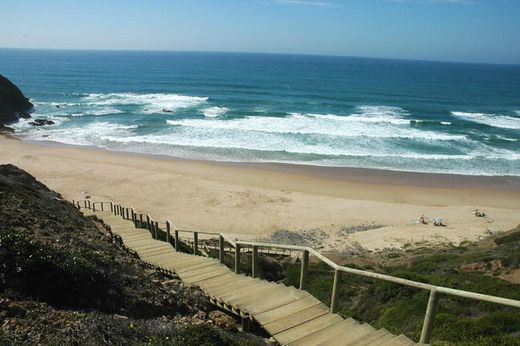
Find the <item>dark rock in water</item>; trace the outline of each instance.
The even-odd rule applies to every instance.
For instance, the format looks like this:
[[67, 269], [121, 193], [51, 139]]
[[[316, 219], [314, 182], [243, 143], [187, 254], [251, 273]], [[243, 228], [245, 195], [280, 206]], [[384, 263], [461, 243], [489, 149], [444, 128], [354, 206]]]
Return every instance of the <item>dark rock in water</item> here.
[[0, 75], [0, 124], [7, 124], [17, 121], [20, 117], [29, 118], [30, 116], [29, 111], [33, 108], [33, 104], [24, 95], [19, 88], [2, 75]]
[[164, 107], [163, 112], [168, 113], [173, 113], [173, 111], [165, 108]]
[[11, 128], [4, 125], [0, 124], [0, 133], [14, 133], [14, 129]]
[[47, 119], [34, 119], [34, 121], [29, 122], [30, 125], [37, 126], [37, 127], [42, 126], [51, 125], [56, 124], [52, 121]]

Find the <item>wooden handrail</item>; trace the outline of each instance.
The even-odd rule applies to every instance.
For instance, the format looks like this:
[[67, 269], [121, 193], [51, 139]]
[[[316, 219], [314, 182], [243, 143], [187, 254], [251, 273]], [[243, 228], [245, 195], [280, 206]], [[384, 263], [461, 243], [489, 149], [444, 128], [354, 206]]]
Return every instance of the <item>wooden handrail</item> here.
[[[179, 252], [179, 232], [193, 233], [194, 253], [197, 254], [198, 242], [198, 234], [214, 235], [219, 237], [219, 260], [223, 264], [225, 247], [223, 242], [228, 242], [235, 250], [234, 270], [238, 274], [240, 270], [240, 261], [241, 247], [252, 247], [252, 273], [253, 277], [257, 276], [258, 254], [260, 248], [282, 249], [302, 252], [300, 283], [300, 289], [305, 289], [308, 266], [309, 256], [311, 254], [329, 266], [334, 270], [334, 280], [332, 292], [330, 311], [334, 313], [337, 312], [341, 277], [341, 273], [346, 273], [384, 281], [429, 291], [430, 293], [421, 334], [420, 343], [429, 343], [430, 341], [439, 294], [443, 294], [480, 301], [488, 302], [513, 307], [520, 308], [520, 301], [516, 300], [445, 287], [428, 284], [384, 274], [341, 266], [311, 247], [294, 245], [233, 240], [220, 233], [200, 231], [179, 230], [174, 228], [171, 221], [165, 220], [168, 241], [170, 237], [170, 228], [174, 230], [175, 248]], [[95, 210], [96, 203], [110, 203], [113, 215], [120, 215], [125, 219], [125, 208], [110, 201], [96, 202], [84, 200], [84, 207]], [[142, 228], [143, 214], [146, 218], [146, 224], [155, 239], [158, 231], [157, 221], [152, 220], [149, 214], [135, 213], [132, 207], [132, 218], [138, 219], [136, 215], [140, 215], [140, 225]], [[74, 205], [80, 207], [80, 201], [73, 201]]]

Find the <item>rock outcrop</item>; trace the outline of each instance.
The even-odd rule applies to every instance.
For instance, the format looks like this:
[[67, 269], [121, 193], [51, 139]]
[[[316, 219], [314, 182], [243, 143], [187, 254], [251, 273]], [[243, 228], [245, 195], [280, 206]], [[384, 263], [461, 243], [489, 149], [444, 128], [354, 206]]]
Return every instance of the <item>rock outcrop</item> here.
[[14, 122], [20, 118], [29, 118], [30, 116], [29, 111], [32, 109], [33, 105], [20, 89], [5, 77], [0, 74], [0, 125], [7, 124]]

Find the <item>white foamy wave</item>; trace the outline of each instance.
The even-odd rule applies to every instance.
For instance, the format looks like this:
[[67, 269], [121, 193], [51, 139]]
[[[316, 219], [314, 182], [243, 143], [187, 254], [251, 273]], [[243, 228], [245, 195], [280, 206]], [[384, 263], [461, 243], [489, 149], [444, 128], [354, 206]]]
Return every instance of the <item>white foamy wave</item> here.
[[96, 106], [103, 105], [133, 105], [142, 107], [143, 113], [152, 114], [169, 112], [173, 112], [178, 109], [195, 107], [205, 102], [210, 98], [206, 97], [201, 97], [162, 93], [145, 94], [125, 93], [110, 93], [108, 94], [90, 94], [83, 98], [87, 104]]
[[293, 114], [286, 117], [249, 116], [244, 118], [228, 120], [191, 119], [169, 120], [165, 121], [170, 125], [194, 128], [204, 128], [225, 131], [258, 132], [285, 134], [310, 134], [331, 137], [357, 137], [380, 138], [403, 138], [423, 140], [437, 140], [441, 141], [464, 140], [466, 136], [447, 134], [416, 129], [408, 126], [400, 126], [390, 123], [375, 123], [347, 120], [350, 116], [322, 115], [312, 114], [308, 115], [298, 114]]
[[334, 114], [297, 113], [289, 113], [289, 115], [295, 118], [302, 118], [309, 117], [321, 119], [327, 119], [337, 121], [349, 122], [366, 123], [376, 124], [379, 123], [385, 123], [397, 125], [408, 125], [411, 121], [404, 118], [408, 113], [407, 111], [399, 107], [377, 106], [357, 106], [357, 112], [349, 115], [341, 116]]
[[520, 118], [509, 116], [493, 114], [483, 113], [456, 112], [451, 112], [452, 115], [456, 117], [464, 120], [483, 124], [488, 125], [494, 127], [512, 129], [520, 129]]
[[229, 108], [225, 107], [217, 106], [213, 107], [210, 107], [202, 110], [202, 114], [203, 113], [205, 117], [215, 118], [225, 114], [229, 111]]
[[127, 136], [133, 135], [132, 130], [137, 129], [138, 125], [127, 125], [105, 122], [94, 122], [87, 125], [79, 127], [47, 128], [46, 131], [26, 131], [25, 138], [33, 140], [41, 140], [54, 141], [67, 144], [80, 145], [102, 146], [110, 138], [123, 138]]

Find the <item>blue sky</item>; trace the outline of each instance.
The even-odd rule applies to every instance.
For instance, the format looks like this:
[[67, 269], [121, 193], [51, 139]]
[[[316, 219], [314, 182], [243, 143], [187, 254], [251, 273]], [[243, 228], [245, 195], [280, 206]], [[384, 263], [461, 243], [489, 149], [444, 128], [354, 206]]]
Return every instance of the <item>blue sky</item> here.
[[474, 62], [509, 63], [520, 64], [520, 0], [149, 0], [85, 0], [0, 0], [0, 47], [37, 48], [165, 50], [223, 51], [319, 54]]

